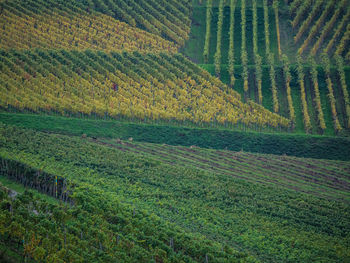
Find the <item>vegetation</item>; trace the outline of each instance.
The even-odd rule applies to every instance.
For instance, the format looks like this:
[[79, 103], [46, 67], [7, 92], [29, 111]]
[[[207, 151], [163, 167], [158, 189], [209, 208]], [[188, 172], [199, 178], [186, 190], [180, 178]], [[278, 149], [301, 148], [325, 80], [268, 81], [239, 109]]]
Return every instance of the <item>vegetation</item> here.
[[347, 25], [345, 34], [343, 36], [340, 41], [339, 46], [338, 44], [335, 52], [336, 55], [341, 56], [344, 51], [346, 47], [346, 43], [350, 41], [350, 25]]
[[[188, 167], [170, 166], [160, 161], [134, 153], [123, 152], [114, 147], [107, 147], [88, 142], [83, 139], [51, 134], [46, 134], [3, 126], [1, 130], [1, 165], [8, 176], [13, 177], [17, 171], [25, 171], [20, 176], [34, 179], [38, 171], [48, 182], [47, 186], [55, 182], [49, 180], [51, 175], [56, 176], [69, 184], [71, 193], [69, 197], [74, 206], [57, 205], [49, 206], [41, 200], [34, 199], [28, 194], [20, 196], [13, 201], [2, 194], [2, 209], [4, 217], [1, 238], [7, 238], [17, 245], [24, 235], [26, 256], [57, 257], [67, 260], [73, 257], [75, 262], [90, 249], [87, 259], [109, 262], [116, 260], [147, 262], [153, 259], [175, 261], [195, 262], [209, 260], [213, 262], [256, 261], [286, 260], [290, 258], [308, 261], [317, 256], [325, 260], [340, 260], [345, 258], [348, 252], [347, 237], [349, 231], [347, 212], [350, 206], [345, 202], [327, 201], [315, 195], [308, 195], [281, 188], [249, 183], [244, 180], [197, 170]], [[41, 242], [40, 253], [34, 253], [33, 247], [48, 236], [49, 242]], [[16, 226], [18, 235], [10, 231], [8, 222], [12, 222], [12, 227]], [[259, 246], [261, 238], [265, 239], [265, 246]], [[28, 233], [21, 231], [25, 226]]]
[[315, 94], [315, 99], [314, 99], [316, 104], [318, 121], [319, 122], [319, 126], [322, 131], [323, 132], [326, 128], [323, 111], [322, 109], [319, 91], [318, 77], [317, 66], [314, 59], [312, 58], [310, 58], [311, 70], [311, 74], [313, 85], [314, 90]]
[[233, 86], [235, 82], [234, 69], [234, 64], [235, 60], [234, 55], [234, 16], [236, 4], [236, 0], [230, 0], [230, 18], [229, 37], [229, 42], [228, 61], [228, 70], [230, 77], [230, 82], [231, 86]]
[[38, 1], [43, 12], [37, 12], [35, 8], [22, 11], [21, 6], [23, 1], [15, 1], [11, 2], [2, 2], [3, 9], [0, 30], [0, 36], [1, 40], [0, 45], [0, 49], [24, 49], [35, 48], [77, 50], [94, 49], [109, 51], [133, 51], [137, 50], [142, 51], [151, 51], [158, 52], [162, 51], [177, 52], [177, 45], [160, 37], [137, 28], [132, 27], [109, 16], [98, 13], [91, 13], [80, 10], [71, 9], [63, 5], [59, 5], [51, 9], [45, 6], [46, 3]]
[[267, 0], [263, 0], [264, 19], [264, 23], [265, 41], [265, 46], [266, 52], [265, 52], [267, 57], [269, 58], [270, 50], [270, 40], [269, 23], [269, 18], [268, 9]]
[[217, 32], [217, 41], [216, 52], [214, 57], [215, 63], [215, 71], [217, 76], [220, 77], [221, 56], [221, 51], [222, 33], [223, 20], [224, 4], [224, 0], [220, 0], [219, 9], [219, 15], [217, 27], [218, 27]]
[[350, 128], [350, 103], [349, 99], [348, 88], [345, 79], [344, 67], [343, 60], [340, 56], [337, 56], [335, 57], [336, 61], [337, 69], [340, 80], [341, 89], [342, 89], [346, 113], [347, 122], [346, 127], [349, 128]]
[[332, 0], [328, 2], [322, 14], [319, 18], [315, 23], [313, 27], [311, 28], [307, 38], [306, 38], [301, 46], [298, 50], [298, 54], [302, 54], [306, 48], [311, 42], [319, 31], [324, 22], [334, 6], [336, 1], [334, 0]]
[[290, 121], [291, 120], [292, 124], [293, 128], [296, 120], [295, 117], [295, 111], [291, 94], [291, 89], [290, 85], [291, 79], [290, 67], [288, 57], [285, 55], [282, 56], [283, 67], [283, 71], [285, 82], [286, 89], [287, 95], [288, 106], [289, 116]]
[[350, 74], [349, 0], [261, 0], [209, 0], [0, 0], [0, 261], [9, 263], [60, 262], [221, 263], [296, 262], [350, 262], [349, 238], [350, 234], [350, 105], [349, 96]]
[[248, 61], [248, 55], [246, 49], [246, 4], [245, 0], [241, 0], [241, 31], [242, 33], [241, 58], [243, 69], [242, 74], [242, 78], [244, 82], [244, 92], [247, 93], [249, 88], [248, 83], [248, 65], [247, 67]]
[[294, 38], [294, 41], [297, 42], [299, 41], [301, 37], [309, 27], [314, 18], [317, 14], [319, 12], [320, 8], [324, 3], [324, 1], [322, 0], [318, 0], [313, 6], [311, 11], [308, 15], [307, 19], [303, 21], [303, 22], [300, 27], [299, 26], [298, 32]]
[[344, 27], [347, 23], [347, 22], [350, 17], [350, 7], [347, 11], [347, 12], [343, 17], [341, 21], [338, 25], [333, 34], [331, 39], [328, 43], [324, 50], [325, 53], [329, 53], [334, 44], [337, 40], [338, 36], [341, 34]]
[[340, 124], [339, 121], [336, 108], [336, 101], [334, 95], [333, 87], [332, 82], [330, 75], [330, 62], [328, 56], [325, 54], [323, 54], [322, 59], [323, 64], [326, 75], [326, 78], [327, 86], [329, 94], [328, 95], [331, 106], [331, 108], [333, 120], [335, 132], [337, 133], [342, 129]]
[[[341, 14], [346, 3], [346, 1], [342, 1], [341, 4], [339, 4], [335, 12], [332, 17], [323, 28], [321, 34], [312, 48], [310, 53], [312, 54], [310, 55], [315, 55], [317, 51], [320, 47], [324, 40], [333, 28], [338, 19], [340, 14]], [[347, 13], [344, 17], [345, 20], [350, 17], [350, 9], [348, 9]]]
[[306, 99], [305, 87], [304, 80], [305, 75], [301, 59], [302, 58], [298, 55], [297, 59], [297, 63], [298, 81], [300, 88], [301, 99], [303, 116], [304, 126], [306, 133], [308, 133], [310, 132], [312, 127], [311, 126], [310, 115], [309, 117], [308, 107]]
[[301, 5], [298, 8], [295, 16], [293, 20], [292, 21], [292, 25], [294, 29], [301, 21], [304, 16], [305, 12], [309, 9], [312, 3], [312, 1], [310, 0], [305, 0], [307, 1], [303, 1]]
[[[23, 52], [14, 51], [1, 53], [2, 79], [0, 86], [6, 93], [1, 99], [1, 106], [5, 108], [14, 107], [20, 110], [28, 109], [34, 112], [51, 112], [64, 115], [80, 115], [144, 120], [157, 121], [157, 120], [200, 123], [217, 123], [221, 125], [236, 125], [240, 123], [248, 127], [262, 126], [287, 127], [289, 122], [283, 117], [273, 114], [254, 103], [244, 104], [240, 101], [239, 95], [231, 89], [227, 90], [221, 82], [213, 78], [180, 55], [170, 56], [164, 53], [158, 55], [150, 54], [142, 56], [138, 53], [114, 53], [110, 54], [92, 51], [78, 52], [36, 50]], [[45, 68], [41, 67], [41, 63], [46, 64]], [[143, 69], [138, 67], [144, 65]]]
[[253, 0], [253, 28], [253, 48], [255, 65], [256, 69], [255, 70], [255, 76], [257, 84], [258, 94], [258, 103], [261, 104], [263, 99], [262, 92], [262, 67], [261, 69], [262, 63], [262, 59], [258, 52], [258, 24], [257, 19], [258, 21], [257, 14], [257, 5], [256, 0]]
[[209, 56], [210, 37], [211, 27], [212, 8], [212, 0], [207, 0], [206, 23], [206, 27], [205, 42], [203, 54], [204, 60], [206, 62], [208, 62]]
[[271, 154], [311, 158], [350, 161], [350, 139], [343, 137], [334, 137], [299, 134], [248, 132], [235, 131], [224, 129], [210, 129], [182, 127], [174, 126], [124, 122], [112, 120], [100, 120], [69, 118], [57, 116], [34, 115], [9, 113], [1, 113], [0, 117], [1, 123], [32, 129], [49, 133], [58, 133], [81, 136], [109, 138], [127, 140], [132, 137], [134, 141], [173, 145], [189, 146], [195, 146], [203, 148], [222, 149], [227, 149], [233, 151], [243, 151]]
[[276, 29], [277, 35], [278, 52], [278, 53], [280, 57], [282, 56], [281, 41], [280, 36], [279, 21], [279, 17], [278, 4], [278, 0], [274, 0], [273, 2], [273, 6], [275, 18]]
[[[191, 22], [190, 18], [191, 10], [191, 6], [189, 1], [176, 0], [168, 1], [162, 0], [158, 1], [150, 0], [139, 0], [135, 1], [119, 0], [87, 0], [83, 1], [77, 1], [90, 11], [95, 10], [115, 18], [119, 20], [124, 21], [132, 26], [136, 26], [143, 28], [152, 33], [164, 36], [168, 39], [182, 46], [189, 35]], [[76, 4], [76, 1], [68, 1]]]

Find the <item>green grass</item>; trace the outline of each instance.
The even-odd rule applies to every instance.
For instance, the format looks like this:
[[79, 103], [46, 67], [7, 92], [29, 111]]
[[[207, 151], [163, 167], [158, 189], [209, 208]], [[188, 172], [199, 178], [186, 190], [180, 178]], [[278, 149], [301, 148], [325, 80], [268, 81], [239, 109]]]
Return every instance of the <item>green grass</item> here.
[[39, 197], [44, 199], [49, 203], [54, 204], [58, 203], [58, 200], [54, 198], [47, 195], [41, 193], [36, 190], [24, 187], [22, 184], [14, 182], [14, 181], [9, 179], [5, 176], [4, 175], [0, 175], [0, 183], [4, 186], [18, 193], [23, 193], [27, 190], [31, 190], [33, 192], [34, 196]]
[[85, 134], [91, 137], [99, 137], [127, 139], [131, 137], [136, 141], [156, 143], [166, 143], [172, 145], [179, 145], [188, 146], [195, 145], [203, 148], [226, 149], [234, 151], [238, 151], [242, 150], [250, 152], [277, 154], [284, 154], [301, 157], [341, 160], [350, 160], [350, 139], [343, 137], [332, 137], [312, 135], [277, 133], [265, 133], [239, 132], [230, 130], [222, 129], [188, 128], [175, 126], [154, 125], [116, 121], [110, 121], [70, 118], [41, 115], [20, 114], [0, 113], [0, 122], [21, 127], [33, 129], [41, 131], [75, 135], [80, 135]]

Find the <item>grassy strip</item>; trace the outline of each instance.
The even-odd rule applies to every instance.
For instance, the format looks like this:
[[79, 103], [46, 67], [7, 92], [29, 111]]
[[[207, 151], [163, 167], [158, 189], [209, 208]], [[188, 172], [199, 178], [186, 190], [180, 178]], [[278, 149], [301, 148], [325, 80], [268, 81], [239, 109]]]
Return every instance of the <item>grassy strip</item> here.
[[[24, 193], [27, 189], [21, 184], [15, 182], [2, 175], [0, 175], [0, 183], [4, 186], [18, 193]], [[48, 203], [53, 204], [59, 203], [58, 202], [58, 200], [52, 197], [41, 193], [35, 190], [32, 190], [34, 196], [39, 197], [45, 199]]]
[[86, 119], [68, 118], [54, 116], [0, 113], [0, 122], [36, 130], [66, 134], [79, 135], [85, 134], [91, 137], [99, 137], [127, 139], [131, 137], [136, 141], [156, 143], [166, 143], [170, 145], [179, 145], [188, 146], [195, 145], [203, 148], [226, 149], [234, 151], [238, 151], [242, 150], [252, 152], [276, 154], [283, 154], [301, 157], [324, 159], [343, 160], [350, 160], [350, 142], [349, 138], [339, 137], [313, 136], [309, 135], [293, 134], [240, 132], [222, 129], [210, 129], [190, 128], [167, 126], [142, 124], [116, 121], [107, 121]]

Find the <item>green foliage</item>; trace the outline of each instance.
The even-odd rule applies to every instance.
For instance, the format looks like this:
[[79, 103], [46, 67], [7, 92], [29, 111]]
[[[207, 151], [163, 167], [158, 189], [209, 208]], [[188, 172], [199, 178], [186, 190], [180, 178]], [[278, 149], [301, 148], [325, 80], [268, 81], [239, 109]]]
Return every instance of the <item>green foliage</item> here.
[[[49, 134], [2, 126], [0, 151], [2, 159], [9, 159], [45, 173], [59, 176], [69, 181], [74, 187], [71, 196], [74, 206], [54, 205], [49, 207], [29, 194], [19, 196], [11, 214], [5, 205], [1, 205], [5, 219], [0, 227], [16, 242], [20, 240], [8, 228], [10, 220], [14, 224], [26, 226], [25, 245], [28, 257], [32, 252], [33, 244], [42, 239], [42, 247], [52, 255], [67, 261], [77, 261], [82, 257], [87, 261], [114, 262], [118, 260], [125, 262], [149, 262], [152, 258], [161, 258], [170, 262], [194, 262], [203, 261], [207, 258], [214, 262], [225, 262], [254, 261], [258, 262], [300, 260], [305, 262], [317, 257], [323, 260], [334, 262], [341, 260], [349, 251], [347, 240], [350, 232], [347, 212], [350, 206], [346, 203], [330, 201], [276, 188], [247, 183], [228, 176], [203, 172], [187, 167], [170, 166], [147, 158], [87, 142], [85, 139]], [[17, 235], [22, 237], [23, 233], [19, 230]], [[33, 213], [33, 207], [39, 214]], [[1, 166], [7, 165], [2, 161]]]
[[203, 55], [205, 63], [207, 63], [209, 58], [209, 54], [210, 38], [211, 27], [212, 11], [212, 0], [207, 0], [206, 23], [205, 43], [204, 46]]
[[234, 69], [234, 62], [235, 64], [234, 53], [234, 16], [236, 4], [236, 0], [230, 0], [230, 18], [229, 37], [229, 42], [228, 61], [228, 70], [230, 77], [230, 85], [233, 86], [235, 82]]
[[340, 84], [342, 89], [343, 97], [345, 106], [347, 122], [346, 127], [349, 128], [350, 128], [350, 103], [349, 98], [348, 89], [345, 78], [344, 65], [342, 57], [341, 57], [337, 55], [335, 57], [338, 74], [340, 80]]
[[319, 121], [319, 126], [322, 130], [323, 132], [326, 128], [323, 111], [322, 109], [319, 91], [318, 76], [317, 66], [314, 59], [311, 56], [309, 59], [311, 66], [311, 76], [315, 93], [315, 100], [316, 104], [318, 121]]
[[215, 66], [215, 71], [217, 76], [220, 77], [220, 73], [221, 57], [221, 50], [222, 34], [222, 30], [224, 15], [223, 16], [224, 8], [224, 0], [220, 0], [219, 9], [218, 27], [217, 32], [217, 41], [216, 52], [214, 56]]
[[291, 121], [294, 124], [291, 126], [294, 126], [295, 120], [295, 109], [294, 109], [292, 97], [291, 92], [290, 82], [292, 77], [290, 71], [290, 66], [288, 58], [286, 55], [283, 55], [282, 57], [283, 67], [283, 71], [286, 87], [287, 97], [288, 105], [289, 117]]
[[300, 89], [301, 102], [302, 106], [303, 117], [304, 125], [306, 133], [309, 133], [311, 130], [311, 123], [309, 114], [308, 109], [308, 105], [306, 99], [305, 86], [304, 79], [305, 77], [304, 68], [302, 64], [302, 60], [299, 54], [297, 57], [297, 63], [298, 81]]
[[114, 121], [109, 121], [86, 119], [67, 118], [54, 116], [0, 113], [0, 121], [3, 123], [42, 131], [76, 135], [81, 136], [83, 133], [90, 137], [96, 137], [119, 138], [126, 140], [131, 137], [136, 141], [175, 145], [189, 146], [194, 145], [204, 148], [225, 149], [236, 151], [242, 150], [252, 152], [276, 154], [283, 154], [302, 157], [337, 160], [350, 160], [350, 139], [343, 137], [334, 137], [291, 134], [240, 132], [222, 129], [211, 129], [189, 128], [164, 125], [155, 125]]

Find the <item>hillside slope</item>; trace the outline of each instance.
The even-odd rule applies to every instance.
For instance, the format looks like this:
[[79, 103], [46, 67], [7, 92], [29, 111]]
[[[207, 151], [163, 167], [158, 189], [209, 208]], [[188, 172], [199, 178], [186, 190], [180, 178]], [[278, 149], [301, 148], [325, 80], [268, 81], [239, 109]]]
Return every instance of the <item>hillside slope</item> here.
[[6, 109], [13, 107], [22, 110], [28, 109], [34, 112], [48, 112], [79, 115], [120, 118], [155, 121], [159, 120], [179, 122], [190, 122], [200, 124], [216, 123], [222, 125], [236, 126], [240, 124], [253, 128], [272, 127], [288, 127], [290, 121], [268, 111], [254, 103], [245, 104], [241, 102], [238, 94], [180, 55], [157, 54], [119, 53], [108, 53], [89, 51], [81, 52], [36, 50], [21, 52], [13, 51], [0, 53], [0, 67], [1, 80], [0, 84], [2, 95], [0, 99], [2, 108]]
[[193, 61], [219, 78], [233, 89], [241, 94], [244, 101], [251, 100], [262, 105], [266, 108], [291, 120], [292, 126], [296, 132], [332, 135], [347, 135], [349, 131], [350, 110], [349, 101], [350, 80], [349, 76], [347, 55], [349, 48], [349, 31], [346, 25], [350, 17], [349, 0], [337, 1], [291, 1], [287, 2], [278, 0], [270, 1], [245, 0], [215, 1], [207, 1], [194, 1], [194, 5], [190, 37], [181, 51]]
[[[349, 252], [347, 244], [349, 233], [349, 208], [347, 203], [330, 201], [311, 195], [307, 195], [278, 187], [268, 187], [263, 185], [248, 183], [230, 176], [209, 172], [205, 172], [189, 166], [182, 167], [181, 163], [170, 166], [163, 161], [87, 142], [86, 139], [37, 132], [11, 127], [1, 126], [1, 166], [6, 176], [64, 200], [70, 195], [77, 205], [65, 210], [73, 216], [70, 220], [61, 221], [65, 230], [57, 233], [62, 241], [66, 232], [68, 245], [65, 253], [62, 248], [45, 254], [57, 253], [65, 259], [78, 253], [77, 246], [70, 243], [76, 238], [75, 244], [79, 244], [81, 228], [87, 245], [94, 247], [92, 257], [99, 255], [99, 259], [108, 262], [127, 253], [132, 262], [148, 262], [153, 256], [172, 262], [199, 262], [207, 259], [213, 262], [256, 262], [291, 261], [310, 262], [316, 257], [329, 262], [338, 262], [347, 258]], [[80, 213], [85, 214], [87, 221], [93, 212], [95, 223], [90, 227], [84, 225]], [[93, 227], [103, 225], [99, 235], [100, 244], [93, 241]], [[109, 236], [108, 229], [114, 229], [119, 235], [119, 243], [114, 235], [111, 242], [107, 243]], [[112, 258], [107, 257], [108, 251], [117, 251], [122, 248], [124, 254], [114, 253]], [[5, 228], [12, 241], [17, 242], [18, 238]], [[59, 180], [57, 191], [53, 188], [55, 175]], [[42, 225], [45, 215], [41, 219], [32, 214], [33, 218]], [[25, 245], [34, 243], [25, 235]], [[43, 228], [41, 236], [51, 230]], [[14, 221], [21, 226], [20, 216]], [[33, 251], [28, 250], [28, 256]], [[56, 216], [57, 220], [63, 220]]]
[[30, 1], [31, 5], [29, 3], [21, 1], [6, 1], [1, 3], [0, 26], [0, 49], [31, 49], [35, 48], [77, 50], [92, 49], [109, 51], [132, 51], [136, 50], [145, 51], [153, 51], [157, 52], [161, 51], [176, 52], [177, 45], [158, 36], [119, 21], [109, 16], [96, 12], [89, 12], [69, 5], [69, 0], [67, 5], [57, 2], [54, 6], [50, 6], [50, 2]]

